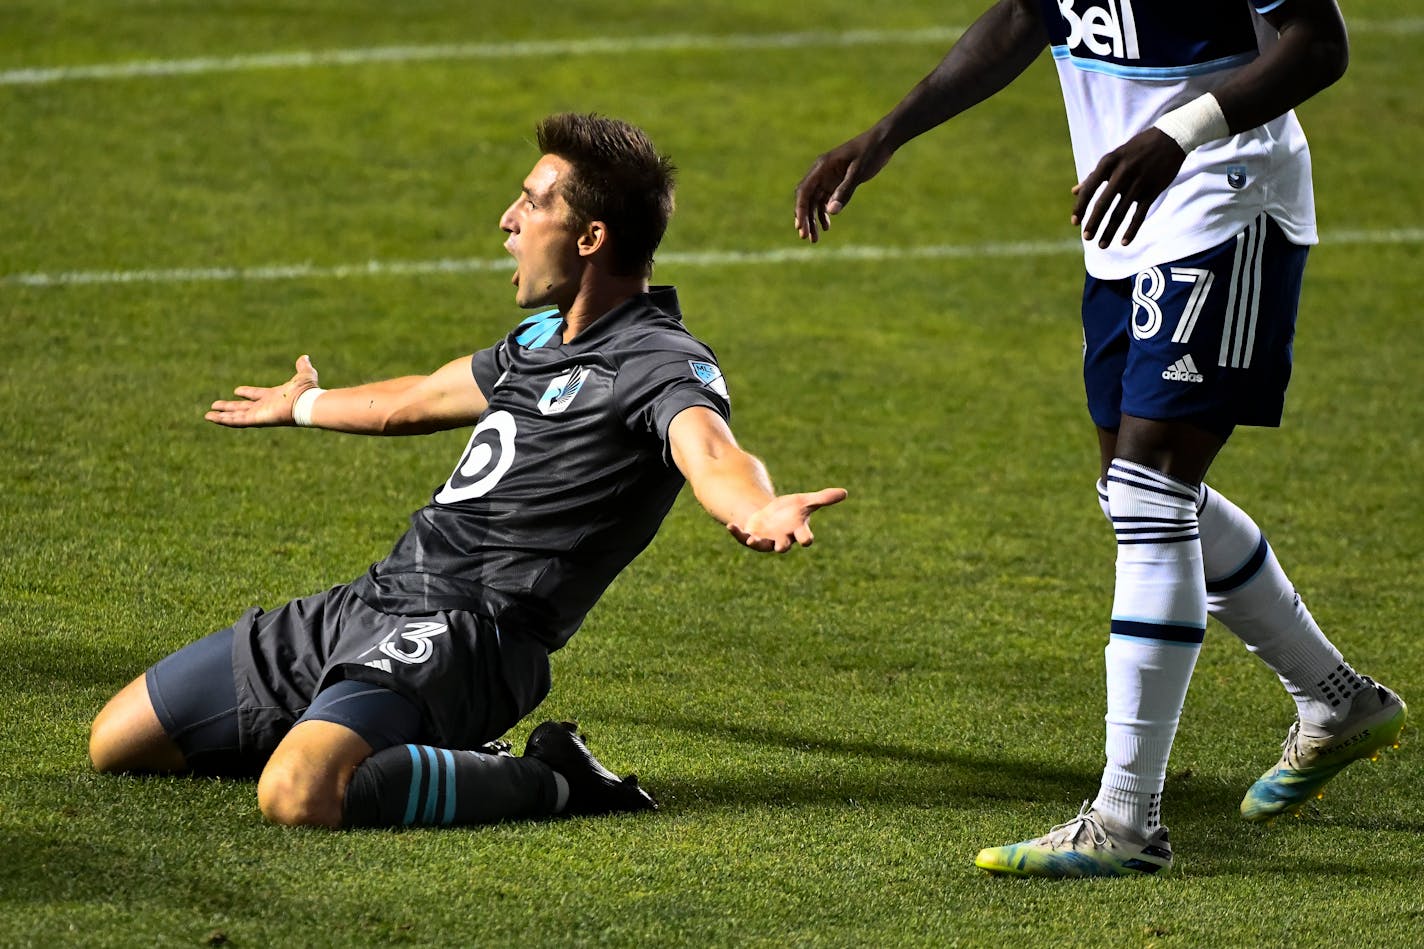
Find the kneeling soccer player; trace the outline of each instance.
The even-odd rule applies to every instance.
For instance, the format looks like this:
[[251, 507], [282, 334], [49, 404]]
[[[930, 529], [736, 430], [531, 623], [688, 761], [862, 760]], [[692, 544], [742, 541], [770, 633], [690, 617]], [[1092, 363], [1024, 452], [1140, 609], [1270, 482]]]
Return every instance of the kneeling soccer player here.
[[283, 386], [236, 388], [237, 400], [215, 402], [206, 419], [231, 427], [295, 425], [366, 434], [417, 434], [475, 425], [462, 458], [389, 555], [356, 580], [267, 612], [254, 608], [233, 624], [160, 660], [111, 699], [93, 723], [89, 751], [95, 769], [258, 776], [258, 806], [274, 823], [331, 827], [477, 823], [554, 814], [644, 810], [655, 804], [633, 779], [620, 779], [596, 762], [570, 723], [546, 722], [533, 729], [522, 757], [491, 743], [540, 704], [550, 687], [548, 654], [566, 643], [611, 580], [651, 541], [686, 478], [702, 505], [748, 548], [779, 553], [811, 542], [810, 513], [845, 498], [843, 489], [775, 496], [762, 463], [739, 448], [728, 426], [728, 393], [713, 352], [684, 329], [674, 288], [649, 286], [652, 260], [673, 208], [673, 168], [638, 128], [599, 116], [564, 114], [546, 118], [537, 129], [542, 155], [499, 222], [515, 264], [516, 304], [542, 309], [495, 346], [452, 361], [432, 373], [324, 391], [307, 356]]

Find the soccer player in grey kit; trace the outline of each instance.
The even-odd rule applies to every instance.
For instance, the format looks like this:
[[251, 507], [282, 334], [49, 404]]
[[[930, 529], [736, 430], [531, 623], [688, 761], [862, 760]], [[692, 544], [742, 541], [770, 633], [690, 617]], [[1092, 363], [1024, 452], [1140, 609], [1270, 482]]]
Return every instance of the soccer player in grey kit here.
[[546, 722], [536, 727], [518, 758], [494, 742], [540, 703], [550, 688], [548, 653], [564, 645], [611, 580], [650, 542], [686, 479], [699, 501], [739, 542], [757, 551], [780, 553], [811, 542], [810, 513], [846, 497], [842, 489], [776, 496], [762, 463], [739, 447], [730, 429], [728, 393], [713, 352], [684, 329], [674, 288], [649, 286], [652, 261], [673, 209], [673, 166], [635, 126], [594, 115], [560, 114], [537, 126], [541, 156], [499, 223], [515, 261], [516, 303], [536, 312], [494, 347], [453, 360], [430, 374], [323, 391], [309, 357], [300, 357], [293, 378], [277, 387], [238, 387], [236, 400], [215, 402], [206, 419], [230, 427], [297, 425], [376, 435], [418, 434], [475, 425], [462, 458], [387, 557], [358, 579], [269, 611], [252, 609], [234, 624], [162, 659], [119, 692], [94, 720], [88, 751], [97, 770], [255, 775], [260, 809], [274, 823], [326, 827], [480, 823], [520, 817], [641, 810], [655, 806], [643, 788], [602, 768], [570, 723]]

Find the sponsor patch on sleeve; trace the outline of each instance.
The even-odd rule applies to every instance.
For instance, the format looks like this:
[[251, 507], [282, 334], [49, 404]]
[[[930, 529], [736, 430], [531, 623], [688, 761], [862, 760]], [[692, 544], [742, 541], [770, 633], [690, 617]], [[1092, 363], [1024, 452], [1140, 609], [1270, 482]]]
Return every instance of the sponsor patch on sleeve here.
[[689, 364], [693, 372], [704, 385], [725, 399], [730, 399], [725, 380], [719, 367], [711, 363], [690, 360]]

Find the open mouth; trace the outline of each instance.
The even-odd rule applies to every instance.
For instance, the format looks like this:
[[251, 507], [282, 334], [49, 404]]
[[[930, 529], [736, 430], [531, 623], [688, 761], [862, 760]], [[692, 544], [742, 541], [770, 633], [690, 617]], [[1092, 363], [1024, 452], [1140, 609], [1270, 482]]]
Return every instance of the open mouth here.
[[519, 285], [519, 278], [518, 259], [513, 246], [513, 237], [505, 241], [503, 245], [505, 250], [513, 257], [515, 257], [516, 266], [510, 282], [517, 288]]

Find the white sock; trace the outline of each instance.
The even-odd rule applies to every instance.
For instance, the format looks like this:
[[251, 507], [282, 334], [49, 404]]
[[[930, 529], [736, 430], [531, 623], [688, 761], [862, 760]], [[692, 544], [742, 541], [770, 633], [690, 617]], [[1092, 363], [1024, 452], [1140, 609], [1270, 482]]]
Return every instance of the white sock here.
[[[1297, 705], [1298, 717], [1305, 723], [1329, 725], [1339, 721], [1349, 710], [1349, 701], [1365, 684], [1321, 630], [1296, 592], [1256, 523], [1219, 491], [1201, 485], [1198, 504], [1204, 570], [1207, 575], [1207, 609], [1275, 672]], [[1098, 497], [1105, 516], [1110, 518], [1106, 483], [1098, 481]]]
[[1119, 546], [1110, 642], [1105, 650], [1108, 704], [1105, 748], [1107, 763], [1094, 809], [1111, 824], [1148, 835], [1160, 819], [1160, 797], [1165, 781], [1167, 762], [1189, 682], [1204, 634], [1207, 608], [1196, 507], [1197, 489], [1141, 465], [1114, 459], [1107, 477], [1109, 507]]
[[1210, 613], [1223, 623], [1277, 674], [1297, 705], [1301, 722], [1328, 725], [1342, 719], [1349, 710], [1350, 700], [1365, 684], [1321, 631], [1284, 572], [1254, 520], [1221, 493], [1201, 485], [1199, 507], [1203, 558]]
[[1107, 818], [1115, 826], [1128, 827], [1143, 833], [1147, 836], [1161, 826], [1161, 793], [1140, 793], [1111, 787], [1104, 785], [1100, 789], [1093, 806], [1097, 813]]

